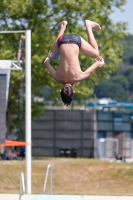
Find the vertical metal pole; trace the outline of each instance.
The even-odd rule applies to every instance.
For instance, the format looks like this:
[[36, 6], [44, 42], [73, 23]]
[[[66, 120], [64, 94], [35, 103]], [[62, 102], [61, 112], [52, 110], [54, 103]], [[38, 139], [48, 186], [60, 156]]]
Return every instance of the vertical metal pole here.
[[97, 141], [97, 122], [98, 124], [97, 116], [97, 112], [94, 108], [93, 112], [94, 114], [93, 122], [94, 126], [94, 158], [97, 158], [98, 156], [98, 149], [97, 146], [98, 148]]
[[26, 141], [27, 142], [26, 151], [26, 194], [31, 194], [31, 30], [26, 30], [26, 65], [25, 69], [26, 73], [25, 75], [26, 93], [25, 101], [26, 100], [25, 104], [26, 108], [25, 121]]

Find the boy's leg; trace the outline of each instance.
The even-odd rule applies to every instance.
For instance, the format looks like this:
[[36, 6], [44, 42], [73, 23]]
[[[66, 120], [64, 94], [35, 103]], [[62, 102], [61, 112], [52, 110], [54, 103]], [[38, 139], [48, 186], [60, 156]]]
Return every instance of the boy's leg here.
[[58, 24], [58, 28], [60, 29], [56, 39], [51, 53], [51, 57], [54, 59], [57, 59], [54, 57], [58, 57], [59, 55], [59, 50], [57, 45], [57, 41], [59, 37], [63, 35], [65, 31], [67, 25], [67, 21], [63, 21]]
[[99, 56], [98, 46], [92, 31], [92, 29], [96, 30], [100, 30], [101, 29], [100, 25], [96, 23], [89, 20], [85, 20], [86, 30], [87, 30], [88, 42], [86, 42], [81, 36], [81, 46], [80, 50], [85, 54], [95, 58]]

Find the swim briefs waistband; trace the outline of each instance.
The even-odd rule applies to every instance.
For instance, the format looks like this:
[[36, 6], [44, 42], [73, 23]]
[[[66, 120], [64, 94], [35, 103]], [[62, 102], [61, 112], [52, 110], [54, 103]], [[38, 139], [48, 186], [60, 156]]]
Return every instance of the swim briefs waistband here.
[[57, 41], [58, 48], [61, 46], [59, 45], [66, 44], [77, 44], [79, 47], [80, 49], [81, 45], [81, 39], [79, 35], [75, 34], [65, 34], [61, 36], [60, 36]]

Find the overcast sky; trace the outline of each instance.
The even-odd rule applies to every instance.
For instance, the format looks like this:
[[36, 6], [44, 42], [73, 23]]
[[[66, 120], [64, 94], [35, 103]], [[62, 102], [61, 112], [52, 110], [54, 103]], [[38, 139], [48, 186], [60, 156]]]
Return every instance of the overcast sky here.
[[127, 3], [122, 7], [124, 10], [122, 13], [119, 9], [115, 9], [115, 12], [110, 16], [111, 18], [115, 23], [119, 21], [128, 22], [129, 31], [132, 35], [133, 33], [133, 0], [127, 0]]

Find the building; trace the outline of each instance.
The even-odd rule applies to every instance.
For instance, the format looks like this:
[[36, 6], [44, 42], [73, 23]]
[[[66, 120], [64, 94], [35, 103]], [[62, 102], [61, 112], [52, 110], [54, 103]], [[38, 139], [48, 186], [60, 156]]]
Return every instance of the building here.
[[32, 148], [34, 157], [35, 156], [73, 156], [72, 152], [75, 151], [74, 156], [83, 157], [106, 157], [110, 158], [118, 154], [128, 157], [133, 157], [133, 112], [122, 112], [106, 110], [100, 110], [90, 109], [88, 110], [46, 110], [45, 115], [37, 119], [33, 122], [32, 131], [32, 136], [33, 146]]

